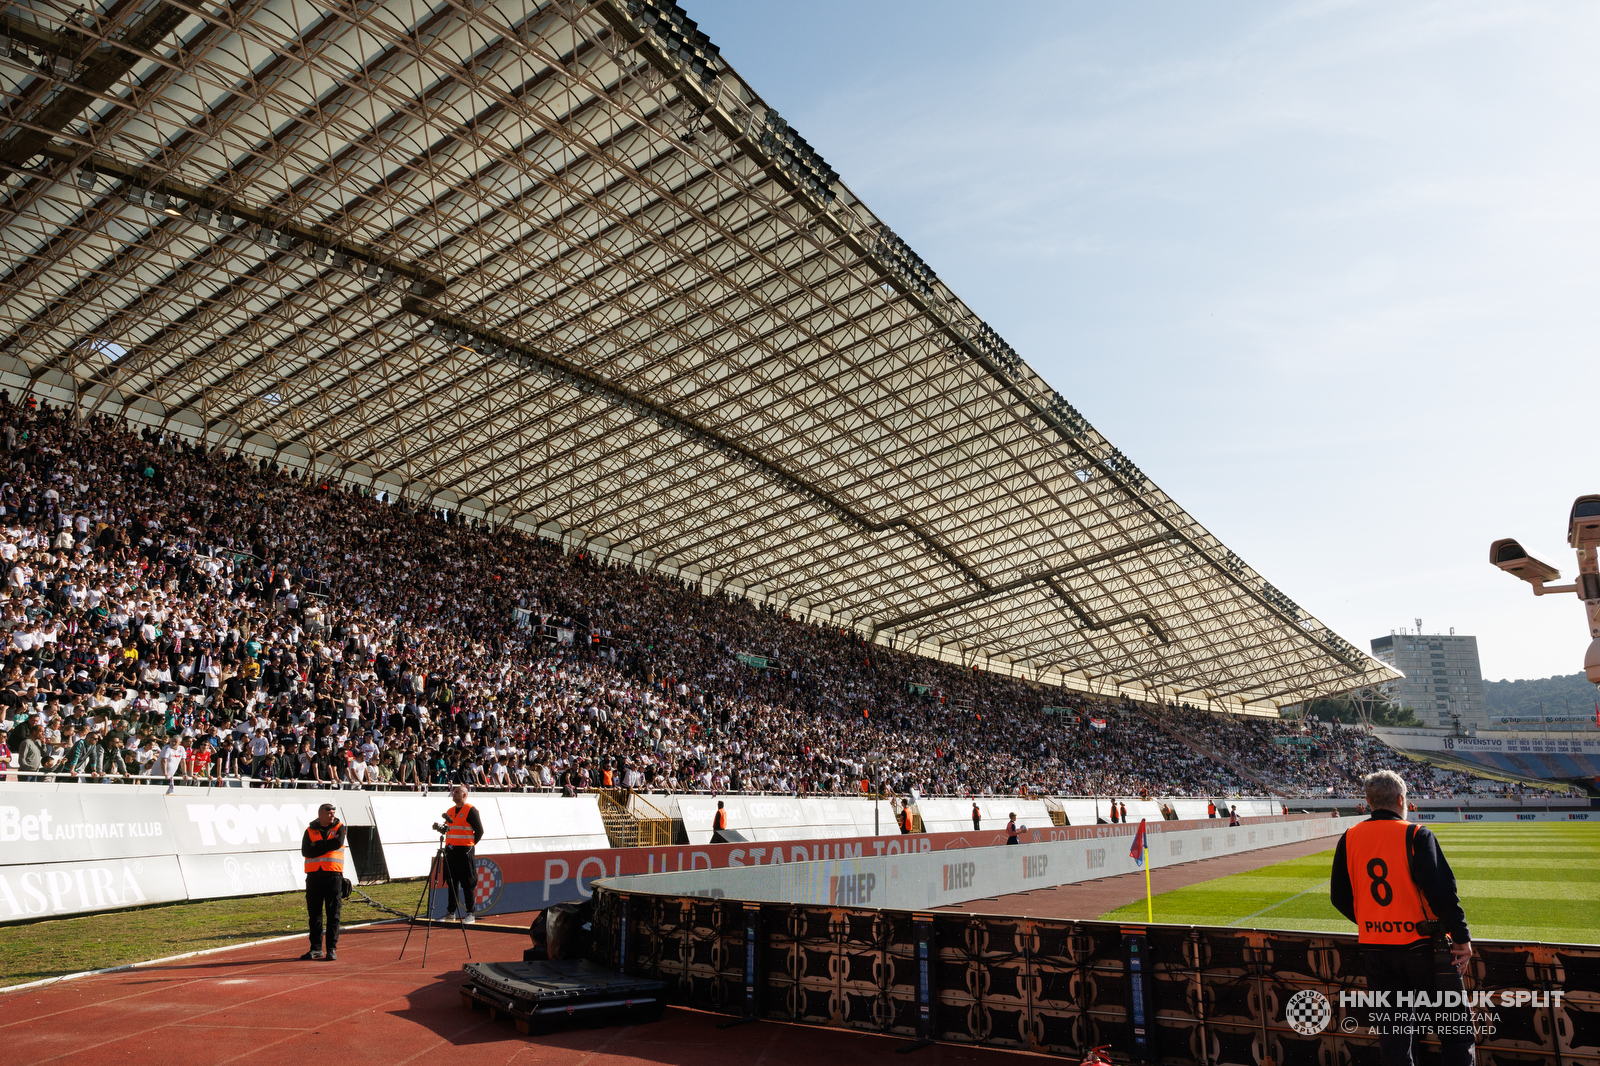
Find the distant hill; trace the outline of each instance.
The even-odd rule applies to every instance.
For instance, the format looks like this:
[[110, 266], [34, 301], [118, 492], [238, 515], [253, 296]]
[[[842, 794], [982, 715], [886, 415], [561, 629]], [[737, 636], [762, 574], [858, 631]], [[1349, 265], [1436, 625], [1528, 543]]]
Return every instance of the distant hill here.
[[1490, 715], [1507, 714], [1539, 714], [1542, 701], [1545, 714], [1594, 714], [1597, 691], [1595, 685], [1587, 681], [1583, 673], [1539, 679], [1488, 681], [1484, 682]]

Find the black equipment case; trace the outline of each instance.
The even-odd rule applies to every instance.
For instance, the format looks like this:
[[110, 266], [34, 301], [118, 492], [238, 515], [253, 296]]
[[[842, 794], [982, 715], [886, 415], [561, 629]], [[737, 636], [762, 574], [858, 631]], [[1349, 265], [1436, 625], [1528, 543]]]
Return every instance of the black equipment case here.
[[659, 1020], [664, 1007], [663, 981], [629, 977], [580, 959], [466, 964], [467, 981], [461, 988], [464, 1003], [472, 1009], [488, 1008], [492, 1016], [509, 1015], [520, 1032], [527, 1034], [570, 1023], [596, 1027], [613, 1024], [628, 1024]]

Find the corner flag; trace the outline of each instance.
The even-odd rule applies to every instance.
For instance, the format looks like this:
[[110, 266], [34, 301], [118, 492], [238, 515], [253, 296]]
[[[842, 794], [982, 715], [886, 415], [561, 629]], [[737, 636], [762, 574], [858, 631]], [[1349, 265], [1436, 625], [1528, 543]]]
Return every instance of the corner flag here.
[[1147, 896], [1147, 921], [1153, 921], [1153, 905], [1151, 893], [1148, 853], [1147, 820], [1142, 818], [1133, 840], [1130, 855], [1145, 872]]

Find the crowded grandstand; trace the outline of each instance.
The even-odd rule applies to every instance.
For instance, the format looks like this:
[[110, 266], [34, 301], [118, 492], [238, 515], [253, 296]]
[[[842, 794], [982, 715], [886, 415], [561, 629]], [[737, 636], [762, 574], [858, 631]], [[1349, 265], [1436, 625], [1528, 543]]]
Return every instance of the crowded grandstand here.
[[8, 739], [21, 778], [426, 790], [460, 782], [494, 789], [834, 793], [1222, 796], [1271, 790], [1287, 795], [1353, 797], [1365, 772], [1400, 769], [1418, 798], [1498, 787], [1493, 783], [1411, 761], [1356, 727], [1224, 715], [1178, 706], [1100, 698], [895, 650], [843, 628], [519, 532], [359, 490], [96, 415], [82, 421], [48, 403], [15, 405], [5, 396], [3, 429], [6, 670], [0, 700], [17, 721]]
[[[1363, 771], [1399, 768], [1419, 797], [1499, 786], [1411, 761], [1360, 728], [1278, 719], [1284, 707], [1381, 685], [1395, 672], [1332, 631], [1202, 526], [1025, 362], [730, 64], [684, 10], [664, 0], [604, 0], [577, 8], [508, 4], [489, 17], [308, 10], [299, 29], [272, 12], [224, 25], [175, 5], [6, 24], [5, 53], [52, 56], [50, 69], [104, 86], [145, 78], [137, 98], [20, 96], [0, 139], [0, 191], [9, 207], [0, 291], [4, 442], [8, 755], [18, 776], [415, 789], [462, 782], [490, 788], [1125, 796], [1352, 795]], [[196, 83], [181, 90], [152, 50], [178, 32]], [[59, 135], [114, 113], [146, 132], [63, 142]]]

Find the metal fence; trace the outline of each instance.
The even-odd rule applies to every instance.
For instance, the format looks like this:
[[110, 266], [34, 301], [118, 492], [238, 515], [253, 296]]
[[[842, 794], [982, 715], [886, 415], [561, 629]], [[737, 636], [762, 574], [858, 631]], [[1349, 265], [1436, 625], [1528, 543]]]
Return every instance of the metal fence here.
[[[1378, 1066], [1377, 1040], [1365, 1032], [1374, 1012], [1339, 997], [1365, 988], [1355, 937], [1341, 935], [1021, 918], [951, 912], [888, 911], [620, 893], [602, 885], [595, 891], [594, 958], [627, 974], [665, 979], [672, 1002], [738, 1015], [853, 1028], [934, 1040], [1080, 1056], [1095, 1046], [1110, 1045], [1117, 1061], [1215, 1066]], [[1600, 947], [1480, 941], [1467, 988], [1495, 992], [1495, 1005], [1478, 1015], [1487, 1032], [1477, 1038], [1480, 1066], [1587, 1066], [1600, 1063]], [[1327, 996], [1333, 1011], [1325, 1030], [1307, 1035], [1289, 1024], [1284, 1007], [1303, 989]], [[1436, 1054], [1437, 1040], [1429, 1037], [1424, 1052]], [[1517, 996], [1557, 990], [1558, 997]]]

